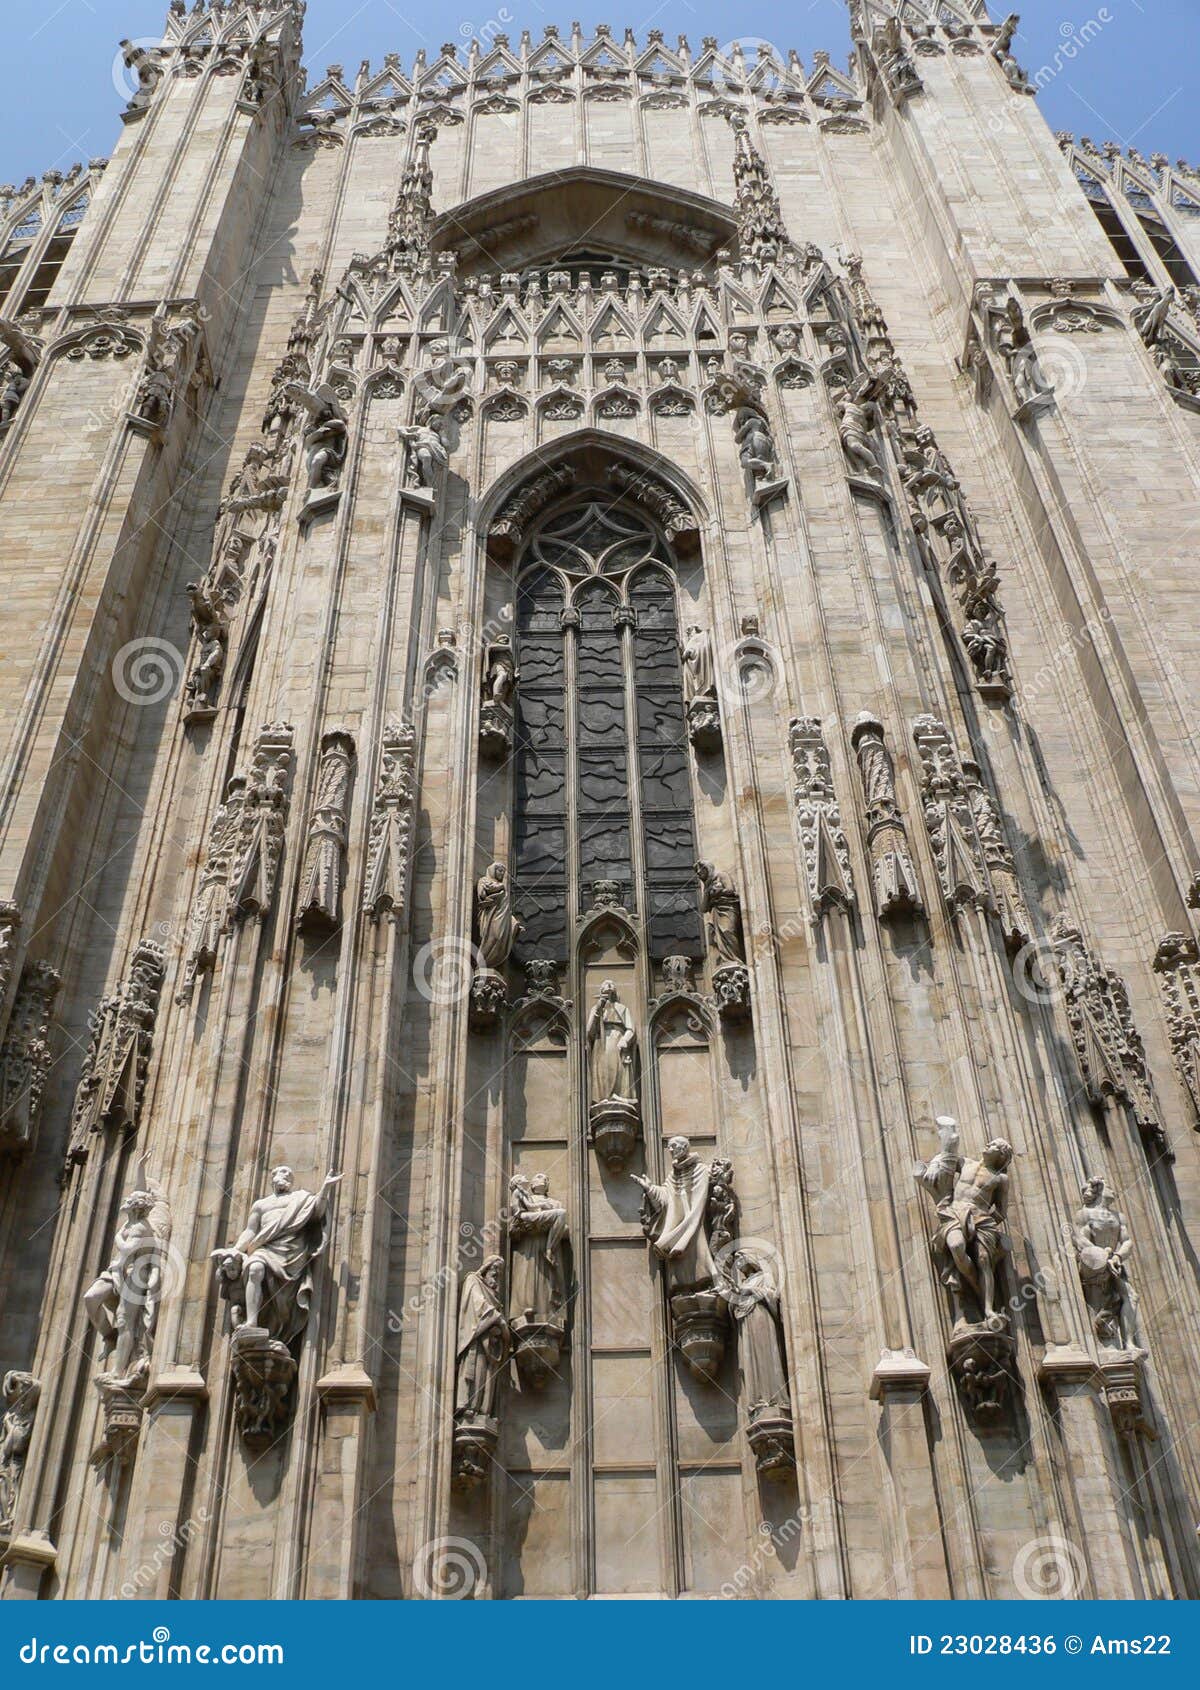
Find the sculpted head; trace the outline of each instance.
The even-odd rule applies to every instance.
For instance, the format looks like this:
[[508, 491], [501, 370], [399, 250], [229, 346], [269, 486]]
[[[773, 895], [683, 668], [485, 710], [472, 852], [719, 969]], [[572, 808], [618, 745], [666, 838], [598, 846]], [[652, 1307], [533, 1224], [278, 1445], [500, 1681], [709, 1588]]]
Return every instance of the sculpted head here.
[[545, 1196], [549, 1191], [549, 1183], [548, 1176], [544, 1173], [536, 1173], [530, 1183], [534, 1195]]
[[1014, 1153], [1012, 1146], [1006, 1141], [1002, 1139], [993, 1139], [985, 1148], [982, 1159], [988, 1167], [998, 1171], [1005, 1171], [1012, 1161]]
[[294, 1188], [294, 1177], [292, 1169], [284, 1164], [273, 1169], [270, 1176], [272, 1189], [278, 1195], [287, 1195]]
[[1114, 1204], [1117, 1196], [1109, 1185], [1105, 1175], [1101, 1173], [1088, 1176], [1081, 1187], [1081, 1194], [1085, 1205], [1089, 1207]]
[[677, 1167], [687, 1160], [691, 1152], [690, 1142], [685, 1136], [672, 1136], [668, 1141], [667, 1149], [673, 1165]]
[[599, 994], [602, 1001], [608, 1002], [615, 1001], [617, 994], [614, 982], [610, 979], [606, 979], [601, 984]]
[[498, 1296], [502, 1288], [504, 1263], [502, 1257], [494, 1255], [486, 1258], [480, 1269], [480, 1279]]
[[153, 1208], [155, 1200], [152, 1193], [143, 1189], [135, 1189], [128, 1194], [121, 1206], [123, 1211], [130, 1219], [137, 1220], [145, 1218]]

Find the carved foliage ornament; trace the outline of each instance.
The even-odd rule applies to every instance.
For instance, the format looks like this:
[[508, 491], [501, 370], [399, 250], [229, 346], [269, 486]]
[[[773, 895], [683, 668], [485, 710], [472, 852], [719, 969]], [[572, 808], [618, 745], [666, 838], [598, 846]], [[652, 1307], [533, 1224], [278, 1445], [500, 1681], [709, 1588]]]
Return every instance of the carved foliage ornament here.
[[794, 718], [789, 727], [789, 745], [795, 778], [794, 798], [813, 920], [819, 923], [830, 909], [852, 910], [855, 902], [850, 855], [832, 782], [831, 765], [819, 718]]

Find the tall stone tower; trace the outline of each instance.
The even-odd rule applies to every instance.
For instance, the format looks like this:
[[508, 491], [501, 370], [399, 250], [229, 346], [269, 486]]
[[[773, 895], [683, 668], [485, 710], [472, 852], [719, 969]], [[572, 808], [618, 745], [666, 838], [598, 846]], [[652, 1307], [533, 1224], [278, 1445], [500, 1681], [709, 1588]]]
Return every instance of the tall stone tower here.
[[976, 0], [854, 0], [851, 61], [559, 28], [303, 81], [300, 3], [171, 5], [160, 47], [125, 47], [135, 89], [112, 161], [12, 191], [0, 244], [0, 554], [5, 581], [0, 682], [0, 1578], [12, 1597], [1197, 1596], [1200, 1358], [1200, 626], [1193, 583], [1200, 526], [1200, 182], [1194, 172], [1050, 134], [1011, 39]]

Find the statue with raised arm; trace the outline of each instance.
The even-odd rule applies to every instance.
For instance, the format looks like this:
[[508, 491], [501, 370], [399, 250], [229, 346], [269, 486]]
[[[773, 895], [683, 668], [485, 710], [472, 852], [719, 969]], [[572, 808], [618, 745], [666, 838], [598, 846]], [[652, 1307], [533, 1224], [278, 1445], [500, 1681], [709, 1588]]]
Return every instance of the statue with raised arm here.
[[312, 1265], [326, 1245], [326, 1210], [329, 1193], [343, 1176], [330, 1170], [316, 1194], [296, 1188], [291, 1167], [278, 1166], [271, 1173], [271, 1192], [254, 1202], [246, 1226], [232, 1246], [212, 1252], [224, 1295], [230, 1301], [234, 1327], [258, 1328], [287, 1346], [306, 1326], [312, 1294]]
[[[709, 1381], [716, 1378], [723, 1358], [728, 1321], [725, 1283], [714, 1258], [714, 1249], [730, 1241], [735, 1211], [732, 1198], [732, 1170], [727, 1163], [702, 1163], [687, 1138], [678, 1134], [667, 1141], [669, 1168], [662, 1184], [636, 1173], [630, 1176], [643, 1189], [641, 1224], [652, 1251], [664, 1264], [675, 1340], [694, 1374]], [[714, 1237], [714, 1222], [721, 1219], [720, 1237]]]
[[326, 1211], [330, 1192], [343, 1176], [330, 1170], [316, 1194], [296, 1188], [291, 1168], [282, 1165], [271, 1171], [271, 1192], [254, 1202], [246, 1226], [232, 1246], [212, 1252], [222, 1296], [229, 1302], [233, 1335], [231, 1362], [235, 1387], [235, 1407], [243, 1439], [253, 1447], [273, 1444], [284, 1426], [297, 1363], [292, 1350], [307, 1325], [313, 1290], [313, 1265], [324, 1250], [327, 1239]]

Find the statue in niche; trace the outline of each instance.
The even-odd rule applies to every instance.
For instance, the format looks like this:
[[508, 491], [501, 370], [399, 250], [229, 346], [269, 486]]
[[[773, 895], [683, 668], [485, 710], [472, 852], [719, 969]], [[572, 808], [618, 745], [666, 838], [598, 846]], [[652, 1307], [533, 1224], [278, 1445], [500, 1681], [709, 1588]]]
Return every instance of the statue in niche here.
[[2, 1392], [5, 1411], [0, 1427], [0, 1539], [7, 1538], [12, 1532], [20, 1483], [31, 1438], [41, 1391], [40, 1381], [29, 1372], [10, 1369], [3, 1377]]
[[734, 420], [734, 434], [742, 466], [748, 470], [756, 483], [766, 482], [771, 476], [776, 464], [775, 448], [767, 419], [757, 408], [744, 404], [737, 407]]
[[684, 691], [689, 737], [698, 750], [714, 750], [720, 746], [721, 732], [711, 635], [697, 623], [687, 628], [681, 652]]
[[245, 1229], [232, 1246], [212, 1252], [221, 1294], [229, 1303], [233, 1330], [232, 1363], [238, 1419], [243, 1438], [251, 1447], [271, 1443], [282, 1429], [297, 1365], [292, 1349], [307, 1325], [312, 1296], [314, 1264], [323, 1252], [327, 1241], [326, 1211], [330, 1192], [343, 1176], [330, 1170], [316, 1194], [295, 1187], [292, 1169], [281, 1165], [271, 1172], [271, 1192], [253, 1203]]
[[777, 1476], [795, 1465], [790, 1396], [782, 1331], [780, 1294], [766, 1261], [740, 1249], [732, 1254], [727, 1273], [728, 1304], [736, 1326], [739, 1365], [747, 1412], [747, 1432], [759, 1472]]
[[1008, 696], [1011, 690], [1007, 659], [1007, 643], [994, 616], [979, 611], [964, 622], [962, 633], [963, 643], [974, 668], [982, 691]]
[[86, 1316], [111, 1356], [110, 1366], [95, 1378], [105, 1409], [105, 1436], [93, 1459], [98, 1462], [113, 1457], [120, 1463], [129, 1459], [137, 1440], [163, 1288], [167, 1246], [171, 1228], [171, 1212], [159, 1187], [148, 1181], [143, 1157], [134, 1186], [122, 1204], [110, 1263], [83, 1295]]
[[476, 1028], [484, 1030], [494, 1025], [501, 1009], [507, 1001], [507, 988], [504, 970], [523, 926], [513, 912], [510, 884], [505, 865], [494, 861], [476, 884], [476, 917], [480, 962], [473, 976], [471, 994], [471, 1022]]
[[663, 1184], [656, 1184], [641, 1174], [630, 1175], [644, 1191], [640, 1222], [654, 1254], [664, 1262], [674, 1338], [692, 1373], [710, 1383], [718, 1376], [723, 1358], [729, 1318], [724, 1283], [713, 1255], [732, 1240], [732, 1168], [726, 1163], [703, 1164], [685, 1136], [673, 1136], [666, 1145], [671, 1167]]
[[951, 1367], [970, 1405], [982, 1420], [995, 1419], [1005, 1412], [1014, 1348], [1008, 1311], [997, 1306], [998, 1286], [1004, 1256], [1009, 1250], [1006, 1221], [1012, 1146], [1000, 1138], [990, 1141], [979, 1158], [963, 1158], [958, 1124], [950, 1117], [938, 1118], [940, 1150], [927, 1164], [917, 1163], [914, 1174], [935, 1205], [939, 1226], [931, 1242], [931, 1251], [940, 1268], [942, 1283], [950, 1292], [955, 1318], [949, 1353]]
[[457, 1325], [453, 1462], [454, 1483], [465, 1488], [486, 1480], [499, 1433], [495, 1410], [499, 1380], [510, 1353], [511, 1336], [502, 1303], [504, 1266], [501, 1256], [488, 1257], [479, 1269], [466, 1275], [461, 1288]]
[[565, 1334], [566, 1312], [566, 1249], [568, 1237], [566, 1209], [549, 1195], [549, 1180], [543, 1173], [533, 1175], [515, 1174], [509, 1184], [509, 1231], [511, 1254], [508, 1307], [517, 1367], [523, 1381], [539, 1389], [557, 1366]]
[[605, 979], [589, 1015], [586, 1030], [589, 1084], [589, 1139], [603, 1160], [615, 1168], [624, 1167], [640, 1129], [640, 1119], [637, 1066], [637, 1035], [630, 1009], [619, 999], [614, 982]]
[[1141, 1353], [1137, 1335], [1136, 1300], [1128, 1278], [1128, 1261], [1134, 1246], [1122, 1214], [1116, 1207], [1116, 1197], [1103, 1175], [1089, 1177], [1081, 1188], [1082, 1206], [1075, 1215], [1072, 1235], [1081, 1281], [1096, 1337], [1102, 1346]]
[[517, 670], [510, 640], [507, 636], [501, 636], [488, 648], [483, 676], [479, 734], [481, 754], [493, 760], [500, 760], [507, 756], [511, 748], [513, 729], [513, 713], [512, 702], [517, 676]]
[[744, 1019], [750, 1014], [749, 974], [746, 965], [743, 927], [740, 900], [729, 879], [718, 873], [711, 863], [699, 862], [695, 871], [700, 884], [700, 908], [703, 915], [708, 948], [713, 962], [712, 982], [721, 1016], [732, 1021]]

